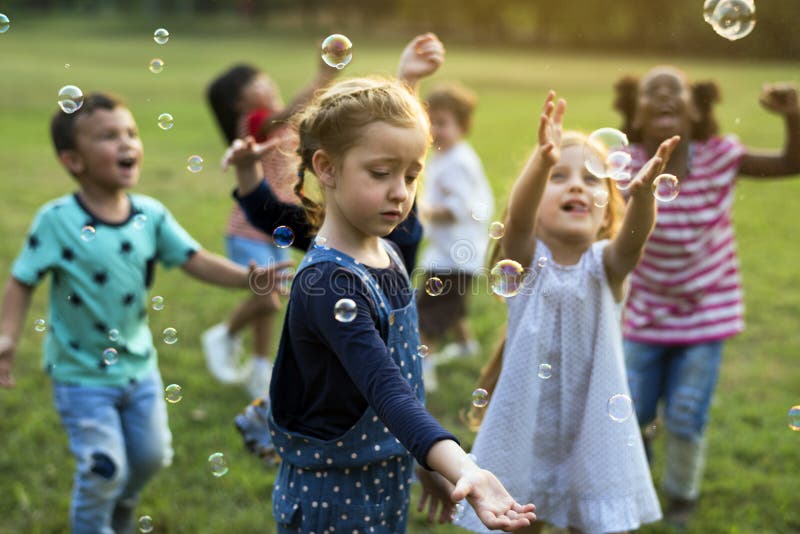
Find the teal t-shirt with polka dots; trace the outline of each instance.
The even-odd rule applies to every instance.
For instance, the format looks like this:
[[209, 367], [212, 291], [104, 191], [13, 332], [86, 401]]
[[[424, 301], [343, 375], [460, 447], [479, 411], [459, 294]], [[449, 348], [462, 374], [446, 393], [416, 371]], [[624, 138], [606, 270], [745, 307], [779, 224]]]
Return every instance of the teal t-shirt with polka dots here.
[[[50, 286], [48, 330], [44, 342], [44, 367], [55, 381], [89, 385], [120, 385], [143, 378], [157, 366], [157, 356], [147, 319], [147, 293], [152, 284], [157, 261], [168, 268], [185, 263], [200, 247], [159, 201], [143, 195], [130, 195], [131, 211], [127, 220], [121, 223], [109, 223], [92, 214], [74, 194], [55, 199], [43, 206], [36, 215], [22, 250], [12, 268], [12, 276], [23, 284], [35, 286], [49, 273], [52, 277]], [[104, 352], [108, 349], [116, 349], [116, 354]]]

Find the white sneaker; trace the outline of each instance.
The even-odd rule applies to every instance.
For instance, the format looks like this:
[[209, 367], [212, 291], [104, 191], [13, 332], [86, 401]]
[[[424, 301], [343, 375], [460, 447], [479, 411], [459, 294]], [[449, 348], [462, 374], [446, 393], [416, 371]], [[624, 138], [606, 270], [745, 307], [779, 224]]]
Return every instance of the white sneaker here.
[[208, 370], [215, 379], [224, 384], [233, 384], [241, 382], [241, 375], [238, 369], [239, 353], [241, 349], [241, 340], [237, 337], [229, 335], [227, 325], [220, 323], [205, 331], [202, 336], [202, 345]]
[[273, 367], [272, 363], [267, 358], [259, 357], [253, 357], [247, 366], [250, 370], [249, 374], [243, 379], [248, 393], [254, 399], [265, 395], [268, 390]]

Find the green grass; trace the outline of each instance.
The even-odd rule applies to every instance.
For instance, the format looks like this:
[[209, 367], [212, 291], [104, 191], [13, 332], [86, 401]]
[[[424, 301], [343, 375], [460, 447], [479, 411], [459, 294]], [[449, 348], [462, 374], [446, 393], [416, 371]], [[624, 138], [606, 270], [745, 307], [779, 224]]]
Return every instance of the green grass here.
[[[220, 173], [217, 163], [224, 149], [203, 97], [209, 79], [234, 62], [247, 61], [262, 67], [279, 83], [287, 99], [310, 78], [316, 63], [316, 36], [289, 34], [272, 28], [239, 30], [233, 23], [203, 21], [174, 28], [166, 22], [126, 27], [124, 21], [17, 18], [8, 34], [0, 35], [0, 142], [3, 170], [0, 190], [0, 275], [7, 276], [36, 208], [46, 201], [76, 188], [54, 159], [47, 128], [60, 86], [67, 84], [119, 93], [127, 100], [140, 127], [146, 154], [139, 191], [164, 201], [186, 228], [210, 250], [222, 252], [222, 232], [231, 201], [232, 176]], [[786, 411], [800, 400], [797, 269], [796, 218], [800, 181], [740, 182], [735, 210], [747, 304], [748, 331], [728, 343], [710, 425], [710, 454], [702, 499], [693, 532], [800, 532], [800, 454], [800, 434], [787, 430]], [[176, 455], [173, 466], [159, 474], [145, 492], [138, 513], [152, 515], [158, 532], [274, 532], [269, 504], [274, 471], [246, 454], [230, 421], [248, 399], [242, 391], [216, 384], [205, 370], [198, 338], [204, 329], [224, 318], [244, 294], [191, 282], [181, 271], [161, 272], [152, 293], [165, 296], [167, 307], [149, 318], [155, 333], [173, 325], [181, 336], [177, 345], [158, 345], [164, 383], [181, 383], [185, 399], [169, 408]], [[580, 55], [452, 47], [437, 80], [460, 79], [481, 96], [471, 140], [483, 160], [501, 210], [513, 179], [534, 141], [536, 117], [546, 89], [554, 88], [569, 101], [567, 127], [588, 130], [620, 123], [611, 108], [613, 83], [623, 72], [641, 73], [651, 65], [671, 58]], [[17, 389], [0, 392], [0, 532], [66, 532], [73, 462], [53, 406], [50, 382], [40, 368], [40, 341], [32, 321], [45, 315], [46, 287], [37, 290], [20, 344], [16, 367]], [[782, 122], [759, 109], [756, 96], [763, 81], [797, 80], [798, 63], [738, 62], [679, 61], [692, 77], [717, 79], [726, 97], [718, 109], [723, 130], [738, 134], [751, 147], [778, 147], [782, 142]], [[504, 305], [486, 295], [471, 300], [473, 326], [487, 352], [481, 359], [447, 364], [440, 373], [440, 391], [429, 397], [429, 409], [468, 445], [474, 438], [458, 419], [504, 320]], [[345, 74], [392, 73], [404, 39], [367, 40], [352, 32], [357, 55]], [[217, 480], [204, 465], [208, 454], [222, 450], [230, 460], [230, 473]], [[427, 527], [416, 513], [411, 521], [410, 532], [462, 532], [452, 526]], [[151, 31], [162, 24], [171, 29], [173, 37], [165, 47], [154, 44]], [[195, 153], [205, 157], [205, 169], [199, 175], [186, 172], [186, 158]], [[166, 111], [175, 117], [174, 129], [159, 131], [155, 117]], [[161, 57], [167, 65], [159, 76], [147, 72], [152, 57]], [[642, 532], [670, 532], [662, 524]], [[661, 462], [656, 463], [655, 478], [660, 479]]]

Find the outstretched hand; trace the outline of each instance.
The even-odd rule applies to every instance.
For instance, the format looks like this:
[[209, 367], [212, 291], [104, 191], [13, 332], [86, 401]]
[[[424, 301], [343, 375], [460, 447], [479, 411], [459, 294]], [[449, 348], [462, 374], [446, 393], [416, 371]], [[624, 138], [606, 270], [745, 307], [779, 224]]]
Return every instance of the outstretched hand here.
[[628, 190], [630, 197], [648, 198], [652, 196], [652, 189], [655, 178], [662, 174], [671, 155], [680, 141], [680, 137], [677, 135], [663, 141], [659, 146], [654, 156], [646, 162], [634, 179], [632, 180]]
[[499, 480], [489, 471], [478, 468], [474, 468], [465, 471], [457, 482], [456, 486], [450, 497], [453, 502], [458, 502], [465, 498], [474, 509], [479, 519], [490, 529], [499, 529], [509, 532], [528, 526], [536, 520], [535, 506], [529, 503], [524, 505], [517, 503], [507, 491]]
[[221, 162], [223, 172], [227, 170], [231, 164], [236, 167], [244, 167], [251, 165], [260, 160], [263, 155], [270, 150], [275, 149], [280, 143], [280, 139], [274, 138], [260, 144], [255, 142], [253, 136], [249, 136], [244, 139], [235, 139], [231, 145], [226, 151]]
[[281, 262], [272, 263], [268, 266], [257, 266], [254, 260], [249, 263], [249, 270], [248, 281], [251, 291], [256, 294], [267, 297], [268, 304], [268, 308], [276, 310], [280, 308], [280, 304], [277, 298], [277, 294], [285, 296], [289, 294], [289, 288], [294, 275], [294, 262], [290, 260], [280, 261]]
[[768, 110], [781, 115], [795, 114], [800, 113], [800, 108], [798, 101], [797, 87], [793, 84], [789, 83], [776, 83], [774, 84], [766, 84], [762, 87], [762, 91], [759, 98], [761, 105]]
[[550, 90], [547, 95], [540, 118], [538, 130], [538, 141], [537, 152], [543, 163], [548, 166], [554, 166], [560, 159], [560, 148], [563, 129], [563, 118], [566, 108], [566, 102], [563, 98], [555, 102], [556, 95], [555, 91]]
[[401, 54], [398, 69], [398, 78], [413, 86], [421, 79], [435, 73], [444, 62], [445, 47], [435, 34], [427, 33], [417, 36], [410, 41]]
[[415, 470], [422, 487], [421, 495], [417, 505], [417, 511], [423, 512], [427, 503], [428, 507], [428, 521], [432, 523], [437, 521], [437, 511], [438, 513], [438, 523], [446, 523], [451, 520], [455, 505], [451, 500], [450, 497], [454, 487], [447, 479], [440, 474], [434, 471], [429, 471], [419, 466]]
[[6, 335], [0, 335], [0, 387], [5, 388], [10, 388], [14, 387], [15, 383], [12, 373], [14, 354], [16, 349], [15, 344], [11, 337]]

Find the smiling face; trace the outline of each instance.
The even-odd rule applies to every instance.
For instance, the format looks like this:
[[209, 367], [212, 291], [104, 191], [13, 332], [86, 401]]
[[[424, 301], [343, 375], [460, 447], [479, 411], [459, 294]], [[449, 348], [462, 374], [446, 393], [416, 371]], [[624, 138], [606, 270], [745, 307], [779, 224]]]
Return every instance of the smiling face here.
[[143, 153], [143, 148], [136, 124], [129, 110], [118, 105], [113, 110], [97, 109], [88, 114], [78, 117], [75, 123], [75, 148], [61, 151], [60, 158], [84, 188], [90, 187], [110, 193], [115, 193], [134, 186], [138, 181]]
[[634, 121], [634, 127], [641, 130], [643, 137], [645, 141], [660, 142], [674, 135], [679, 135], [688, 138], [691, 132], [692, 121], [696, 120], [698, 113], [692, 99], [691, 89], [685, 75], [679, 70], [669, 67], [655, 67], [639, 83], [637, 106]]
[[335, 216], [341, 230], [359, 238], [369, 238], [387, 235], [410, 213], [428, 145], [426, 131], [421, 127], [399, 127], [379, 120], [364, 127], [356, 144], [345, 153], [341, 161], [333, 162], [330, 169], [320, 177], [325, 190], [326, 219]]
[[574, 144], [562, 147], [560, 160], [553, 168], [548, 182], [545, 188], [539, 209], [537, 223], [537, 234], [546, 243], [552, 239], [567, 243], [591, 244], [596, 238], [606, 219], [606, 207], [598, 207], [595, 203], [595, 194], [608, 191], [609, 184], [591, 174], [584, 166], [583, 145]]

